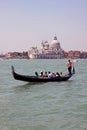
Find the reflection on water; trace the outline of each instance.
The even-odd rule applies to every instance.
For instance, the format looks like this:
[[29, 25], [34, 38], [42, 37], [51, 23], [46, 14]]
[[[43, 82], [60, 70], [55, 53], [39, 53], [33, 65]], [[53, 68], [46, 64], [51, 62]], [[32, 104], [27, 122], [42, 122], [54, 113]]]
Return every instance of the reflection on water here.
[[27, 83], [23, 85], [15, 86], [14, 88], [15, 92], [23, 92], [21, 91], [25, 92], [23, 91], [31, 92], [33, 87], [36, 86], [36, 87], [40, 85], [41, 87], [42, 84], [46, 84], [45, 83], [41, 83], [37, 82], [38, 83], [32, 82], [33, 83], [29, 82], [31, 83]]
[[23, 91], [31, 92], [34, 86], [35, 87], [41, 87], [41, 85], [44, 85], [45, 87], [45, 83], [47, 85], [47, 84], [51, 84], [47, 86], [53, 86], [56, 84], [59, 85], [64, 85], [66, 88], [66, 86], [69, 87], [73, 86], [74, 81], [75, 82], [73, 79], [69, 79], [71, 80], [60, 82], [46, 82], [48, 83], [44, 82], [39, 83], [41, 82], [31, 82], [21, 85], [15, 86], [13, 87], [16, 93], [17, 92], [23, 92], [21, 91], [25, 92]]

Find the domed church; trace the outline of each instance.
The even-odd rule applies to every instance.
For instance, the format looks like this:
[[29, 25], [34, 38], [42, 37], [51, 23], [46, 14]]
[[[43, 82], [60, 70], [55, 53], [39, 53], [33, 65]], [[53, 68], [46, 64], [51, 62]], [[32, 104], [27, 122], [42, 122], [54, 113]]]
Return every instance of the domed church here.
[[59, 49], [60, 47], [60, 43], [58, 41], [56, 36], [54, 36], [54, 38], [51, 43], [50, 46], [51, 48], [55, 48]]
[[46, 59], [59, 59], [64, 58], [64, 52], [61, 47], [60, 44], [60, 42], [58, 42], [57, 37], [56, 35], [55, 35], [51, 43], [49, 45], [48, 41], [42, 41], [41, 44], [41, 49], [37, 50], [39, 49], [32, 47], [34, 48], [30, 49], [28, 54], [29, 56], [29, 58]]

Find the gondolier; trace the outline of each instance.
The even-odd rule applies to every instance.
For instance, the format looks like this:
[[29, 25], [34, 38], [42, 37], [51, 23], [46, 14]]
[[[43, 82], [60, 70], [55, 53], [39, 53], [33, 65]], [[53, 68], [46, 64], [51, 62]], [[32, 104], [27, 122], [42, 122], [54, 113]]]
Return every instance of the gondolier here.
[[74, 64], [69, 60], [68, 59], [67, 65], [68, 71], [70, 76], [72, 73], [71, 72], [72, 68], [72, 64]]

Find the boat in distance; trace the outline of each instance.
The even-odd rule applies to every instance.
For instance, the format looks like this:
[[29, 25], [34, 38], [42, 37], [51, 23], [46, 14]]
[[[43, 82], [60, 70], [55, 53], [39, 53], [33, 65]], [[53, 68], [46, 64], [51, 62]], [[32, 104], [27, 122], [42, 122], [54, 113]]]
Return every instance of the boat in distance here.
[[14, 79], [22, 81], [31, 82], [54, 82], [67, 81], [68, 80], [73, 76], [74, 72], [70, 75], [69, 74], [62, 76], [63, 75], [59, 76], [51, 77], [52, 78], [46, 77], [35, 76], [25, 75], [19, 74], [15, 72], [14, 66], [11, 66], [12, 72], [12, 76], [13, 74]]

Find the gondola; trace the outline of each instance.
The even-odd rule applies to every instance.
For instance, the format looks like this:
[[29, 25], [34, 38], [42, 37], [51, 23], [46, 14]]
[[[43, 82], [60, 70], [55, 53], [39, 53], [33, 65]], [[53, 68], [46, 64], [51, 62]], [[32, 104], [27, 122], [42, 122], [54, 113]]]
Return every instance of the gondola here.
[[70, 79], [73, 75], [75, 72], [74, 73], [75, 69], [70, 76], [69, 74], [63, 76], [61, 75], [62, 76], [57, 76], [50, 78], [46, 77], [42, 77], [38, 76], [39, 77], [35, 76], [23, 75], [22, 75], [15, 72], [14, 66], [11, 66], [12, 70], [12, 74], [14, 78], [14, 79], [28, 82], [55, 82], [66, 81]]

